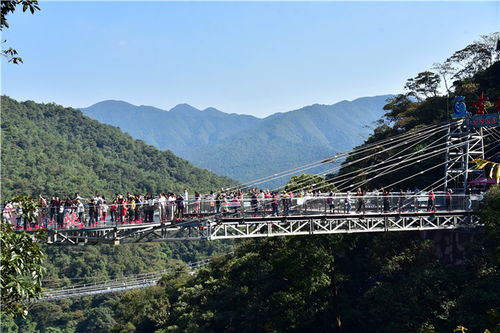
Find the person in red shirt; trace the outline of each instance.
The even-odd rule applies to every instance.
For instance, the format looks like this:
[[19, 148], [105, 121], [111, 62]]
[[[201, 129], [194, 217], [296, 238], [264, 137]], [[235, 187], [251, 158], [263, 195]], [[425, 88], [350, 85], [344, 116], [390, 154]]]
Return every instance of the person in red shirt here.
[[430, 190], [430, 192], [428, 194], [428, 205], [427, 210], [430, 211], [434, 211], [436, 210], [435, 203], [435, 195], [433, 191], [434, 190]]
[[128, 209], [127, 204], [128, 204], [126, 199], [123, 199], [120, 209], [121, 209], [120, 219], [122, 223], [125, 223], [126, 221]]
[[117, 218], [116, 214], [117, 210], [117, 202], [115, 198], [110, 205], [110, 210], [111, 222], [115, 222], [115, 221]]

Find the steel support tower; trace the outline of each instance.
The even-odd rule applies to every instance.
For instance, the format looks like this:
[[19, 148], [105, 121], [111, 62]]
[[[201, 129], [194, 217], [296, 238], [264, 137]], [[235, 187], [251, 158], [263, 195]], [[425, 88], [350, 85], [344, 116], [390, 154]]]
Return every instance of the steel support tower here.
[[468, 182], [478, 178], [484, 176], [484, 170], [473, 169], [471, 161], [477, 158], [484, 158], [483, 129], [469, 126], [469, 119], [460, 119], [459, 121], [450, 121], [446, 138], [445, 173], [444, 191], [450, 189], [457, 193], [465, 193], [467, 188]]

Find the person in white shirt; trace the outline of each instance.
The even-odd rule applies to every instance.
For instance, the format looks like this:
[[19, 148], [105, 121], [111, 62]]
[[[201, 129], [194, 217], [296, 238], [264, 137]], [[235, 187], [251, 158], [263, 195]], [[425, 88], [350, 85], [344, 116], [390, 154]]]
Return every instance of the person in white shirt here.
[[166, 199], [163, 193], [161, 193], [158, 198], [158, 205], [160, 221], [161, 221], [165, 220], [166, 216]]
[[184, 203], [185, 211], [184, 213], [189, 213], [189, 204], [188, 191], [189, 190], [185, 189], [183, 195], [182, 195], [184, 199]]
[[85, 222], [84, 217], [84, 204], [79, 200], [77, 200], [77, 209], [78, 219], [80, 223], [84, 223]]
[[173, 220], [175, 212], [175, 206], [176, 198], [174, 194], [172, 193], [170, 193], [167, 200], [168, 214], [169, 219], [172, 220]]
[[100, 207], [101, 209], [101, 221], [105, 222], [107, 217], [108, 206], [104, 200], [104, 198]]

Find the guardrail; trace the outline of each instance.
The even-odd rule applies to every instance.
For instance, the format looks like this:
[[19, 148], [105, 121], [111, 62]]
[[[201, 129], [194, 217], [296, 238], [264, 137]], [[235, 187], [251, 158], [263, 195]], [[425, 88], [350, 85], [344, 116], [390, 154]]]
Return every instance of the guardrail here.
[[390, 193], [382, 195], [366, 194], [361, 196], [345, 193], [336, 193], [331, 196], [310, 196], [298, 197], [284, 196], [273, 198], [254, 199], [248, 198], [241, 199], [235, 198], [228, 198], [222, 201], [206, 200], [188, 204], [180, 214], [175, 206], [164, 206], [157, 203], [150, 207], [138, 204], [134, 208], [130, 205], [119, 214], [111, 214], [100, 212], [98, 218], [87, 218], [88, 210], [82, 214], [77, 212], [76, 208], [65, 208], [54, 216], [50, 214], [51, 207], [46, 207], [39, 210], [37, 222], [32, 225], [25, 225], [20, 217], [13, 215], [7, 218], [20, 230], [34, 230], [42, 228], [47, 228], [52, 230], [77, 229], [93, 227], [104, 227], [146, 223], [163, 222], [176, 223], [210, 217], [214, 218], [231, 216], [248, 217], [283, 216], [293, 216], [313, 214], [352, 214], [435, 211], [439, 212], [459, 210], [471, 211], [477, 207], [483, 195], [448, 195], [441, 192], [436, 192], [433, 201], [429, 200], [429, 193]]

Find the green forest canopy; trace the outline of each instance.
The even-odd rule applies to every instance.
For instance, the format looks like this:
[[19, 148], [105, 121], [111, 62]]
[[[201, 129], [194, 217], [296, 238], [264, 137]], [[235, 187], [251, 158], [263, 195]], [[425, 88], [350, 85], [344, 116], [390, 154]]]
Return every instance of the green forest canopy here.
[[108, 196], [118, 193], [156, 193], [168, 191], [177, 192], [186, 189], [205, 191], [215, 190], [235, 183], [229, 179], [195, 167], [187, 161], [177, 157], [169, 151], [161, 151], [139, 140], [135, 140], [115, 127], [102, 124], [85, 116], [78, 110], [57, 105], [53, 103], [41, 104], [32, 101], [20, 102], [6, 96], [1, 96], [2, 121], [1, 128], [1, 146], [2, 150], [1, 171], [2, 182], [1, 189], [3, 198], [7, 199], [15, 195], [36, 195], [40, 194], [65, 196], [79, 193], [83, 196], [88, 196], [98, 192]]

